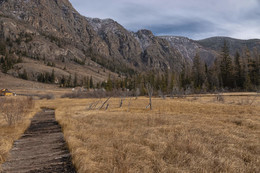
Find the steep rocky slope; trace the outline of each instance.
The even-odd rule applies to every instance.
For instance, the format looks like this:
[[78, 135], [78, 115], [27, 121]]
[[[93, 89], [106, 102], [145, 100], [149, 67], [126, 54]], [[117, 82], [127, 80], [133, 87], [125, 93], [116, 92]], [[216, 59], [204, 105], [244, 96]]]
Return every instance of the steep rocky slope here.
[[[106, 72], [102, 74], [103, 67], [92, 61], [89, 55], [90, 48], [106, 53], [104, 45], [102, 48], [102, 42], [96, 35], [95, 31], [91, 29], [84, 17], [80, 16], [67, 0], [57, 1], [51, 0], [26, 1], [7, 0], [9, 1], [1, 1], [1, 12], [0, 27], [1, 25], [0, 35], [1, 41], [5, 42], [7, 50], [15, 56], [20, 56], [24, 57], [24, 62], [28, 65], [22, 64], [18, 64], [8, 73], [10, 73], [16, 76], [25, 68], [30, 71], [34, 65], [37, 65], [37, 70], [33, 70], [29, 75], [30, 79], [36, 80], [39, 73], [50, 72], [53, 68], [56, 72], [61, 71], [63, 72], [57, 74], [60, 79], [62, 75], [77, 74], [82, 77], [92, 75], [96, 81], [104, 80], [108, 76]], [[51, 68], [46, 67], [46, 63], [55, 64], [55, 67]]]
[[185, 37], [171, 36], [161, 36], [160, 38], [167, 40], [171, 45], [173, 47], [179, 51], [183, 57], [185, 57], [192, 65], [193, 59], [195, 56], [197, 52], [203, 60], [208, 64], [212, 64], [212, 63], [216, 57], [217, 58], [218, 53], [217, 52], [213, 50], [203, 46], [199, 43], [196, 41]]
[[[29, 79], [36, 80], [40, 73], [54, 69], [57, 71], [59, 77], [77, 73], [81, 77], [93, 75], [95, 81], [100, 81], [106, 79], [109, 73], [116, 77], [116, 73], [132, 73], [135, 71], [140, 72], [145, 70], [156, 69], [163, 72], [167, 69], [176, 70], [180, 71], [186, 60], [182, 55], [165, 40], [155, 36], [149, 31], [141, 31], [134, 33], [128, 31], [116, 22], [110, 19], [103, 20], [97, 19], [92, 19], [81, 16], [72, 6], [68, 0], [39, 0], [35, 1], [27, 0], [2, 0], [0, 7], [1, 14], [0, 25], [0, 37], [2, 42], [7, 45], [5, 48], [15, 56], [22, 56], [25, 60], [24, 64], [19, 64], [7, 73], [17, 76], [26, 68], [30, 70]], [[48, 62], [56, 64], [54, 68], [44, 67]], [[33, 64], [37, 64], [38, 68], [30, 68]]]
[[230, 56], [234, 56], [237, 50], [240, 54], [243, 54], [247, 48], [251, 53], [252, 53], [260, 50], [260, 39], [243, 40], [226, 37], [214, 37], [201, 40], [193, 40], [185, 37], [171, 36], [161, 36], [159, 37], [165, 39], [170, 42], [171, 46], [173, 47], [181, 53], [183, 57], [184, 57], [190, 62], [192, 62], [197, 52], [203, 60], [208, 64], [211, 65], [214, 61], [214, 60], [220, 56], [224, 42], [225, 41], [226, 41], [230, 51]]

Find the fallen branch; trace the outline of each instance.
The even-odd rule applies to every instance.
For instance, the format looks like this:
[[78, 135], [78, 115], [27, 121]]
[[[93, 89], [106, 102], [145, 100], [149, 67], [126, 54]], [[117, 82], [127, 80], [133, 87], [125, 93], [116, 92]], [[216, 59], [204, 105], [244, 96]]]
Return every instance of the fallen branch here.
[[99, 110], [103, 108], [106, 103], [108, 102], [111, 97], [109, 97], [101, 106], [99, 109]]

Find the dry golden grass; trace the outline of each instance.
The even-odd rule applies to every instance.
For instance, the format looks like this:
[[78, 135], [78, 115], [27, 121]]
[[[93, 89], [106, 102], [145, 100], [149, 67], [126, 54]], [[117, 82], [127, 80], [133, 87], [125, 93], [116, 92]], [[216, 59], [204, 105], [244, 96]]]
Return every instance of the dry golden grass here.
[[59, 99], [47, 101], [38, 101], [38, 107], [43, 106], [52, 107], [56, 109], [56, 117], [61, 124], [73, 158], [73, 161], [79, 173], [90, 172], [112, 172], [116, 173], [127, 172], [260, 172], [260, 99], [258, 96], [254, 101], [254, 103], [250, 105], [245, 102], [241, 103], [241, 99], [248, 100], [253, 100], [254, 96], [247, 97], [235, 96], [226, 96], [223, 103], [217, 102], [212, 95], [205, 97], [178, 99], [153, 99], [153, 110], [150, 111], [144, 108], [148, 105], [148, 98], [131, 99], [131, 103], [129, 108], [129, 103], [130, 99], [125, 100], [122, 108], [118, 108], [120, 99], [114, 98], [109, 101], [109, 107], [107, 111], [103, 110], [87, 110], [89, 104], [99, 99]]
[[[32, 108], [33, 104], [28, 98], [22, 97], [13, 97], [9, 98], [1, 98], [0, 103], [0, 156], [0, 171], [1, 169], [1, 163], [3, 163], [6, 159], [8, 155], [9, 150], [12, 148], [13, 142], [21, 136], [28, 127], [30, 123], [30, 119], [38, 110], [39, 112], [39, 108]], [[13, 121], [10, 125], [10, 121], [6, 121], [5, 117], [4, 116], [6, 112], [12, 113], [13, 114], [8, 116], [15, 116], [15, 119], [11, 120], [11, 121]]]

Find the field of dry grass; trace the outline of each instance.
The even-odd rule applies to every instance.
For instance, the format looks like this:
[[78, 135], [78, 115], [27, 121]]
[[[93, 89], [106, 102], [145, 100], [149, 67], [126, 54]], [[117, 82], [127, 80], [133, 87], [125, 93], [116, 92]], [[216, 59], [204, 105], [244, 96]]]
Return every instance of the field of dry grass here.
[[[116, 173], [127, 172], [260, 172], [260, 97], [250, 96], [241, 96], [238, 93], [237, 96], [224, 96], [224, 102], [217, 102], [214, 96], [200, 97], [192, 97], [184, 99], [153, 99], [153, 111], [144, 108], [148, 105], [148, 98], [130, 99], [124, 100], [122, 108], [119, 108], [120, 99], [114, 98], [109, 101], [109, 106], [107, 110], [88, 110], [90, 104], [100, 99], [58, 99], [46, 101], [40, 101], [37, 103], [38, 107], [43, 106], [56, 108], [56, 117], [61, 124], [73, 158], [73, 162], [80, 173], [87, 172], [112, 172]], [[97, 107], [101, 105], [100, 101]]]
[[8, 155], [9, 150], [12, 148], [13, 142], [21, 136], [30, 124], [30, 118], [40, 109], [34, 108], [34, 103], [29, 98], [23, 97], [13, 97], [7, 98], [1, 97], [0, 100], [0, 171], [1, 169], [1, 163], [3, 163], [6, 159]]

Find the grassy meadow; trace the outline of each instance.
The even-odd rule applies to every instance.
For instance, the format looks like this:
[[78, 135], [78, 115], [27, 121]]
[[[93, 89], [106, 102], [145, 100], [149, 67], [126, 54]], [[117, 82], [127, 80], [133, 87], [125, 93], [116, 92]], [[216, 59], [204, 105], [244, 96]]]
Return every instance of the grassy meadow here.
[[210, 95], [182, 98], [167, 99], [153, 98], [153, 110], [146, 109], [150, 99], [144, 97], [134, 98], [128, 98], [123, 101], [123, 106], [119, 108], [121, 98], [113, 98], [108, 101], [109, 107], [105, 111], [106, 105], [102, 110], [94, 109], [89, 110], [91, 103], [98, 103], [96, 108], [99, 108], [106, 99], [66, 99], [42, 100], [36, 101], [36, 107], [50, 107], [56, 109], [56, 117], [63, 129], [64, 134], [73, 158], [73, 161], [79, 173], [92, 172], [111, 172], [115, 173], [130, 172], [221, 172], [260, 172], [260, 97], [256, 97], [251, 93], [247, 93], [248, 96], [241, 96], [241, 94], [223, 95], [223, 100], [221, 102], [217, 101], [216, 96]]

